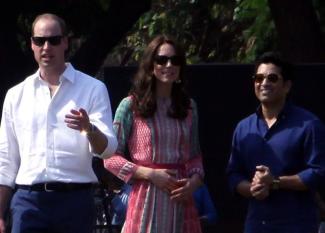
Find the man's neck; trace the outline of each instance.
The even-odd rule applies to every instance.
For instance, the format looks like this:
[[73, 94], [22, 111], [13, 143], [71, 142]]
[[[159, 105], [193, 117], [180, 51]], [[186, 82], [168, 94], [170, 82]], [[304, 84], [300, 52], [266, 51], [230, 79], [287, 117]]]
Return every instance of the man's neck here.
[[40, 75], [41, 79], [42, 79], [51, 85], [58, 85], [59, 83], [60, 77], [61, 75], [64, 71], [66, 67], [64, 64], [62, 67], [58, 69], [59, 68], [54, 69], [48, 68], [40, 68]]
[[277, 104], [272, 104], [262, 103], [262, 113], [265, 120], [269, 127], [270, 128], [276, 121], [285, 104], [285, 101], [282, 102]]

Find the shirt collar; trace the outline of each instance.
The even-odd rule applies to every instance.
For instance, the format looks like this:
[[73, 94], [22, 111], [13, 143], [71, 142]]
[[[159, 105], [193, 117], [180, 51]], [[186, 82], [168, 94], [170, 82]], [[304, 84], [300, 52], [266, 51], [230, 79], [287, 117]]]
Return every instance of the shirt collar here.
[[[74, 83], [75, 79], [75, 71], [76, 71], [72, 65], [70, 64], [72, 63], [66, 63], [66, 68], [62, 74], [60, 76], [60, 82], [62, 82], [64, 80], [71, 81], [69, 82]], [[40, 70], [39, 68], [35, 74], [36, 79], [37, 77], [37, 80], [43, 81], [40, 77]]]
[[64, 79], [62, 78], [66, 79], [72, 83], [74, 83], [75, 79], [75, 72], [76, 72], [72, 65], [70, 64], [72, 63], [66, 63], [66, 68], [62, 75], [61, 75], [60, 79]]
[[[292, 106], [292, 103], [288, 101], [287, 101], [284, 106], [282, 110], [280, 112], [277, 118], [279, 119], [284, 118], [288, 115], [290, 107]], [[261, 105], [259, 105], [256, 110], [256, 115], [260, 118], [264, 117], [263, 116], [262, 113], [262, 109]]]

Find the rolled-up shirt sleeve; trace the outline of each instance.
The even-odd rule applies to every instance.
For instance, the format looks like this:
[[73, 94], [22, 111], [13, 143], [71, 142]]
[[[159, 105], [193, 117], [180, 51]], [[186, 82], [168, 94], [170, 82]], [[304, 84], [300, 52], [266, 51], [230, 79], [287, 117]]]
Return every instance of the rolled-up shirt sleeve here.
[[20, 162], [19, 149], [13, 128], [12, 119], [10, 115], [11, 110], [10, 109], [10, 90], [6, 96], [4, 103], [1, 121], [0, 134], [0, 184], [3, 185], [8, 186], [13, 188], [15, 184], [15, 180], [17, 175], [18, 169]]
[[233, 136], [231, 148], [231, 153], [230, 157], [226, 171], [227, 171], [228, 179], [229, 186], [231, 191], [234, 193], [236, 192], [236, 189], [239, 183], [245, 180], [248, 180], [248, 177], [244, 174], [248, 174], [245, 171], [243, 157], [240, 153], [239, 145], [237, 137], [237, 133], [238, 129], [236, 129]]
[[304, 184], [309, 188], [314, 190], [319, 188], [325, 184], [325, 127], [323, 123], [319, 120], [315, 120], [310, 122], [306, 129], [306, 135], [304, 143], [304, 158], [306, 165], [306, 169], [305, 169], [298, 173], [298, 175]]
[[[98, 89], [94, 92], [94, 96], [91, 110], [89, 114], [89, 118], [91, 123], [95, 125], [107, 138], [107, 145], [104, 151], [100, 154], [94, 154], [97, 156], [102, 158], [106, 158], [113, 155], [115, 153], [117, 146], [117, 141], [112, 125], [112, 114], [110, 100], [108, 92], [106, 87], [103, 83], [102, 85], [98, 85]], [[91, 146], [90, 144], [90, 151], [93, 152]]]

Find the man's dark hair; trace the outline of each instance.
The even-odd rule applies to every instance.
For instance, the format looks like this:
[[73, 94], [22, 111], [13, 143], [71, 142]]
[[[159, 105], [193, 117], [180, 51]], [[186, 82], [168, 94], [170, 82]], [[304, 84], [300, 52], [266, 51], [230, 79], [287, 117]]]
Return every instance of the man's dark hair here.
[[273, 64], [280, 68], [281, 70], [281, 74], [283, 78], [285, 81], [289, 80], [293, 80], [292, 71], [292, 65], [287, 61], [283, 59], [282, 55], [278, 52], [267, 52], [263, 54], [256, 60], [255, 65], [255, 74], [256, 74], [258, 67], [262, 64]]

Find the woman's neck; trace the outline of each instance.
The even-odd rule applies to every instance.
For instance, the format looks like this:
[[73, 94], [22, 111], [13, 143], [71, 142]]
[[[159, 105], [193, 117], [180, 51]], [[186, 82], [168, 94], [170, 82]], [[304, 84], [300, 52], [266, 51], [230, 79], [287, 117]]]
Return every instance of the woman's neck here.
[[166, 98], [171, 96], [172, 86], [173, 85], [165, 84], [157, 84], [156, 89], [156, 96], [159, 97]]

